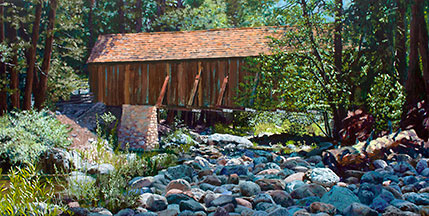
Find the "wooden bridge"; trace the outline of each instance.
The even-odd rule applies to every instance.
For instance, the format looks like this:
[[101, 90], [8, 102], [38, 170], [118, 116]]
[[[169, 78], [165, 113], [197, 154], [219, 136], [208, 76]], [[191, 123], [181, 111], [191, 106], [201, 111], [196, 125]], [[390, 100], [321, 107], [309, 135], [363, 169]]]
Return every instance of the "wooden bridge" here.
[[211, 108], [228, 108], [235, 109], [243, 107], [233, 102], [241, 83], [246, 81], [245, 77], [252, 75], [245, 70], [245, 58], [270, 53], [270, 49], [267, 43], [270, 41], [269, 37], [280, 37], [285, 31], [285, 27], [261, 27], [259, 28], [245, 28], [176, 32], [167, 32], [105, 35], [100, 36], [89, 58], [90, 86], [96, 100], [111, 106], [119, 106], [124, 104], [137, 105], [155, 105], [159, 107], [192, 109]]

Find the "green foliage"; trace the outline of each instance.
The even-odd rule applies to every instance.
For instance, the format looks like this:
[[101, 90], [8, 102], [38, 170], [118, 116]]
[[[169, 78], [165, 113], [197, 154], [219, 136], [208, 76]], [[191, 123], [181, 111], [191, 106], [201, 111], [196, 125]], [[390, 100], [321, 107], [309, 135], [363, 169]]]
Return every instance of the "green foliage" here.
[[98, 139], [98, 143], [102, 142], [101, 141], [100, 139], [105, 139], [110, 144], [112, 149], [116, 150], [119, 148], [118, 144], [117, 129], [119, 121], [116, 118], [112, 113], [108, 112], [100, 116], [101, 120], [101, 123], [99, 118], [97, 115], [96, 122], [96, 131]]
[[198, 7], [192, 7], [188, 5], [181, 9], [172, 10], [167, 12], [162, 16], [158, 18], [154, 25], [156, 26], [160, 26], [162, 30], [199, 30], [210, 29], [223, 28], [230, 27], [226, 13], [226, 3], [222, 0], [206, 0]]
[[[169, 167], [170, 166], [176, 165], [177, 157], [171, 154], [145, 153], [141, 155], [133, 154], [126, 152], [123, 153], [118, 151], [114, 152], [98, 149], [95, 153], [93, 148], [90, 154], [83, 155], [85, 159], [99, 163], [108, 163], [114, 166], [116, 169], [108, 174], [95, 175], [97, 181], [77, 182], [72, 182], [63, 186], [65, 194], [78, 200], [81, 205], [87, 207], [92, 207], [103, 206], [113, 212], [119, 211], [120, 209], [136, 207], [136, 202], [138, 198], [138, 194], [129, 187], [128, 182], [135, 177], [156, 175], [158, 171]], [[103, 159], [100, 157], [95, 160], [86, 156], [96, 155], [104, 155]]]
[[0, 211], [2, 214], [13, 215], [35, 215], [39, 216], [48, 215], [57, 215], [65, 209], [54, 204], [54, 187], [52, 183], [49, 179], [43, 181], [33, 165], [30, 164], [24, 168], [20, 168], [12, 169], [8, 175], [10, 182], [8, 186], [4, 185], [0, 186], [0, 191], [1, 195], [0, 200]]
[[371, 88], [370, 93], [368, 97], [369, 107], [370, 105], [370, 111], [374, 116], [376, 120], [376, 130], [379, 131], [385, 130], [389, 130], [388, 122], [392, 123], [393, 128], [398, 128], [402, 113], [402, 108], [405, 101], [405, 91], [403, 86], [399, 84], [398, 79], [388, 74], [383, 74], [375, 78], [374, 84]]
[[67, 139], [69, 130], [66, 125], [62, 125], [57, 119], [45, 110], [39, 112], [32, 110], [31, 111], [13, 112], [0, 117], [0, 155], [2, 159], [6, 159], [15, 165], [28, 164], [34, 164], [38, 159], [39, 155], [51, 147], [57, 147], [64, 148], [70, 145], [71, 141]]
[[323, 122], [323, 120], [320, 113], [305, 113], [289, 112], [285, 113], [281, 112], [259, 112], [253, 117], [249, 123], [254, 127], [254, 134], [256, 135], [260, 134], [267, 133], [277, 134], [284, 133], [297, 136], [308, 135], [322, 136], [325, 135], [325, 131], [322, 130], [320, 126]]

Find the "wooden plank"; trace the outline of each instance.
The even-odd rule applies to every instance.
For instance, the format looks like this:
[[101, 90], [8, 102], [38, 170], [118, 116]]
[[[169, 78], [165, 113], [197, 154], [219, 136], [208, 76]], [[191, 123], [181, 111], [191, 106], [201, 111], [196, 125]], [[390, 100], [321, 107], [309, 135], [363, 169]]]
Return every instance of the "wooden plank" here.
[[148, 63], [149, 67], [149, 74], [147, 82], [148, 86], [147, 85], [148, 91], [148, 104], [155, 104], [157, 99], [157, 93], [158, 93], [160, 88], [157, 88], [158, 77], [157, 76], [157, 67], [156, 63]]
[[116, 105], [120, 105], [124, 104], [125, 100], [124, 102], [125, 82], [125, 66], [124, 64], [120, 64], [119, 66], [118, 64], [118, 68], [117, 72], [118, 72], [117, 76], [118, 80], [117, 79], [118, 84], [118, 88], [119, 90], [117, 94], [117, 101]]
[[146, 64], [139, 64], [139, 73], [141, 73], [141, 84], [140, 82], [141, 88], [141, 103], [139, 104], [147, 104], [147, 94], [148, 94], [147, 90], [148, 80], [147, 82], [148, 76], [148, 65]]
[[140, 64], [136, 63], [133, 66], [134, 81], [134, 86], [133, 88], [136, 93], [135, 97], [134, 98], [134, 104], [138, 105], [142, 104], [142, 72], [140, 66]]
[[191, 94], [187, 105], [190, 106], [192, 106], [194, 102], [194, 100], [197, 90], [199, 83], [202, 70], [201, 62], [198, 62], [198, 71], [196, 76], [195, 79], [193, 87], [191, 91]]
[[235, 108], [234, 100], [233, 100], [236, 95], [235, 89], [236, 89], [238, 81], [238, 67], [236, 59], [232, 58], [228, 60], [229, 64], [229, 73], [228, 71], [229, 77], [229, 89], [228, 87], [230, 102], [230, 106], [234, 106]]
[[178, 90], [178, 104], [176, 105], [183, 106], [184, 106], [186, 102], [186, 92], [185, 85], [186, 87], [184, 70], [185, 66], [185, 62], [180, 62], [178, 66], [177, 78], [178, 80], [177, 86]]
[[[126, 64], [125, 66], [125, 70], [123, 72], [123, 76], [124, 78], [123, 83], [124, 89], [123, 100], [124, 104], [130, 104], [130, 94], [131, 89], [130, 89], [132, 85], [131, 85], [130, 81], [131, 75], [130, 64]], [[132, 92], [133, 94], [131, 95], [134, 95], [134, 92]]]
[[103, 67], [100, 65], [97, 66], [97, 71], [93, 71], [96, 73], [93, 73], [95, 79], [94, 82], [97, 85], [93, 86], [97, 88], [95, 93], [97, 102], [98, 101], [101, 102], [103, 101], [103, 90], [104, 90], [102, 86], [103, 81], [104, 80], [100, 79], [102, 75], [103, 71], [102, 72]]
[[169, 80], [170, 77], [167, 75], [165, 78], [161, 91], [156, 104], [157, 107], [161, 106], [164, 98], [165, 94], [166, 93]]
[[115, 89], [113, 83], [114, 85], [113, 79], [115, 75], [114, 71], [115, 67], [113, 66], [109, 66], [108, 68], [108, 72], [107, 76], [108, 80], [107, 91], [107, 105], [113, 105], [113, 93]]
[[218, 97], [216, 105], [218, 107], [222, 105], [222, 101], [224, 96], [225, 91], [228, 81], [228, 76], [226, 76], [223, 81], [221, 89], [219, 94]]
[[100, 92], [99, 91], [100, 96], [98, 100], [100, 102], [105, 102], [106, 98], [106, 79], [106, 70], [105, 66], [99, 65], [98, 68], [99, 72], [98, 73], [98, 79], [100, 80], [99, 85], [98, 87]]

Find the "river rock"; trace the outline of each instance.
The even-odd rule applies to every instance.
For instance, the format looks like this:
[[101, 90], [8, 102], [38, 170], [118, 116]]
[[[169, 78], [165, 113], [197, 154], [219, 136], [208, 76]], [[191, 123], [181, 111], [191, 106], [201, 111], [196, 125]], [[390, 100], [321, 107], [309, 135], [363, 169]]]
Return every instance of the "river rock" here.
[[336, 186], [332, 186], [334, 187], [328, 192], [323, 195], [321, 199], [321, 202], [331, 204], [335, 206], [340, 212], [344, 212], [345, 209], [350, 205], [355, 202], [359, 202], [359, 198], [351, 191], [348, 188]]
[[249, 181], [244, 181], [239, 184], [240, 192], [243, 196], [247, 196], [250, 197], [259, 194], [261, 191], [261, 189], [259, 185], [253, 182]]
[[309, 179], [314, 183], [316, 183], [326, 187], [330, 187], [334, 185], [340, 181], [340, 179], [331, 169], [327, 168], [314, 168], [309, 174]]

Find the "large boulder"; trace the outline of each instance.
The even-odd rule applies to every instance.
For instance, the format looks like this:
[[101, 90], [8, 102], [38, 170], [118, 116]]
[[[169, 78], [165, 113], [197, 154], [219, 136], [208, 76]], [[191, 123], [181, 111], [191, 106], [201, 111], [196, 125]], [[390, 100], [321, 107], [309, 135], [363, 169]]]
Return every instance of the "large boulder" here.
[[251, 197], [252, 196], [259, 194], [261, 191], [261, 189], [259, 185], [253, 182], [249, 181], [244, 181], [239, 184], [240, 191], [243, 196]]
[[356, 202], [360, 202], [358, 197], [350, 190], [349, 189], [344, 187], [334, 186], [331, 190], [323, 195], [321, 199], [321, 202], [331, 204], [335, 206], [340, 212], [344, 212], [347, 207]]
[[139, 206], [140, 206], [154, 212], [161, 211], [167, 209], [168, 204], [167, 199], [163, 196], [158, 195], [156, 194], [147, 193], [140, 195], [140, 196], [138, 200]]
[[165, 174], [167, 178], [171, 180], [180, 179], [192, 179], [193, 173], [194, 170], [190, 167], [186, 165], [176, 165], [178, 166], [170, 167], [168, 168], [166, 174]]
[[67, 180], [69, 187], [70, 193], [75, 194], [81, 194], [86, 192], [94, 188], [96, 181], [96, 179], [90, 176], [85, 175], [84, 173], [73, 171], [75, 172], [71, 172], [70, 176], [67, 179]]
[[220, 134], [216, 133], [214, 134], [209, 136], [208, 139], [208, 143], [211, 144], [216, 145], [214, 144], [226, 145], [232, 143], [239, 145], [243, 147], [248, 148], [252, 147], [253, 145], [251, 141], [244, 137], [231, 135], [229, 134]]
[[39, 164], [44, 173], [49, 174], [53, 174], [57, 172], [64, 173], [69, 173], [71, 170], [71, 157], [69, 153], [65, 149], [57, 148], [51, 148], [42, 154], [39, 160]]
[[314, 183], [319, 184], [323, 186], [330, 187], [334, 185], [340, 181], [340, 179], [331, 169], [327, 168], [316, 168], [312, 170], [311, 170], [309, 174], [308, 175], [309, 179]]

